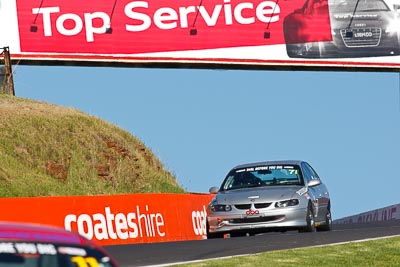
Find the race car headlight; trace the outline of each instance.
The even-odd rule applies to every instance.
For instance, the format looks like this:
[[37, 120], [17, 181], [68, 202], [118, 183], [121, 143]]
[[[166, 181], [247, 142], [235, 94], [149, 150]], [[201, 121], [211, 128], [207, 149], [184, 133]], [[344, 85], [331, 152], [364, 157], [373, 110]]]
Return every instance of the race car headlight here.
[[389, 22], [389, 24], [386, 29], [385, 32], [388, 33], [393, 33], [400, 32], [399, 26], [400, 20], [398, 19], [393, 19], [393, 20]]
[[297, 199], [291, 199], [289, 200], [281, 201], [276, 203], [275, 206], [277, 208], [282, 208], [292, 206], [297, 206], [299, 204], [299, 200]]
[[216, 212], [228, 212], [232, 210], [232, 206], [230, 205], [215, 204], [210, 206], [211, 211]]

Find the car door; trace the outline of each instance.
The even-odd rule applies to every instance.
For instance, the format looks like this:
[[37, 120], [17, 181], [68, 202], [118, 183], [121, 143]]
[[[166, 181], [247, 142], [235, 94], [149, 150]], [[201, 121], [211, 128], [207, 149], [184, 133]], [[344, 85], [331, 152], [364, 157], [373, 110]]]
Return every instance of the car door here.
[[[314, 211], [314, 215], [317, 221], [319, 221], [322, 217], [323, 216], [321, 210], [321, 194], [320, 187], [319, 185], [315, 185], [313, 186], [309, 186], [308, 188], [308, 192], [310, 196], [313, 206]], [[302, 167], [305, 178], [307, 185], [311, 182], [317, 180], [319, 181], [319, 177], [314, 174], [311, 170], [310, 165], [304, 162], [303, 161], [302, 166]]]
[[328, 208], [329, 202], [329, 195], [328, 191], [326, 187], [323, 183], [321, 179], [314, 169], [307, 163], [305, 163], [304, 162], [305, 168], [309, 174], [311, 180], [319, 180], [319, 185], [311, 188], [315, 189], [315, 191], [317, 195], [316, 196], [316, 203], [318, 211], [318, 212], [317, 216], [319, 220], [324, 220]]

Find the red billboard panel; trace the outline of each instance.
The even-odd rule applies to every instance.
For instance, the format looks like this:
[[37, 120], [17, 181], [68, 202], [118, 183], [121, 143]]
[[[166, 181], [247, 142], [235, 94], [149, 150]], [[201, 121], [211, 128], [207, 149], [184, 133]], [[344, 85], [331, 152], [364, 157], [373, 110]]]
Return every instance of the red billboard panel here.
[[143, 0], [139, 1], [127, 0], [108, 0], [94, 1], [66, 0], [0, 0], [0, 35], [5, 37], [0, 40], [0, 46], [9, 46], [14, 58], [63, 62], [68, 61], [107, 61], [116, 60], [120, 62], [133, 63], [159, 62], [170, 63], [188, 62], [195, 65], [196, 63], [279, 66], [345, 66], [400, 68], [400, 0], [219, 0], [210, 1], [202, 0]]
[[[266, 1], [258, 0], [254, 1], [230, 0], [204, 1], [201, 6], [199, 0], [171, 1], [160, 0], [156, 1], [107, 0], [92, 2], [73, 0], [68, 1], [50, 0], [45, 1], [45, 6], [39, 7], [40, 1], [34, 0], [17, 1], [18, 18], [22, 50], [28, 52], [127, 54], [207, 49], [280, 44], [285, 44], [284, 34], [282, 30], [284, 18], [296, 8], [301, 7], [303, 1]], [[328, 5], [325, 5], [325, 12], [321, 16], [322, 27], [315, 27], [313, 32], [309, 39], [316, 41], [329, 40], [330, 34]], [[269, 38], [263, 38], [266, 31], [270, 34]]]
[[207, 205], [214, 196], [209, 194], [133, 194], [129, 195], [99, 196], [41, 197], [19, 198], [0, 198], [0, 211], [2, 215], [2, 221], [35, 223], [62, 227], [69, 231], [74, 231], [91, 240], [95, 240], [102, 245], [109, 245], [164, 242], [191, 240], [201, 240], [206, 238], [206, 223]]

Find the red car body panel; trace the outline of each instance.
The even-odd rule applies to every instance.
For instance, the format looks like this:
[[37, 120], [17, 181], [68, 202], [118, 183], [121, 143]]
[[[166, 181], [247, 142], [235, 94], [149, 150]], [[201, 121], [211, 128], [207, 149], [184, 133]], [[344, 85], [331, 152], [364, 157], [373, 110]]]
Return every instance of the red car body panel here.
[[286, 17], [284, 22], [285, 36], [285, 42], [288, 44], [302, 43], [324, 41], [332, 41], [330, 17], [328, 2], [327, 0], [323, 0], [321, 1], [309, 1], [300, 9], [295, 10], [292, 14]]

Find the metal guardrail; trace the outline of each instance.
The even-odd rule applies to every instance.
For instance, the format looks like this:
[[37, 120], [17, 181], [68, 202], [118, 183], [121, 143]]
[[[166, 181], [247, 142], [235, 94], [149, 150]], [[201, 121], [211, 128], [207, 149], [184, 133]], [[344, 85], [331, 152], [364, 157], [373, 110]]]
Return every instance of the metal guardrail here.
[[382, 208], [369, 211], [355, 215], [342, 218], [334, 221], [333, 223], [337, 224], [341, 224], [364, 223], [368, 223], [388, 221], [395, 220], [400, 220], [400, 204], [397, 204], [393, 205]]

